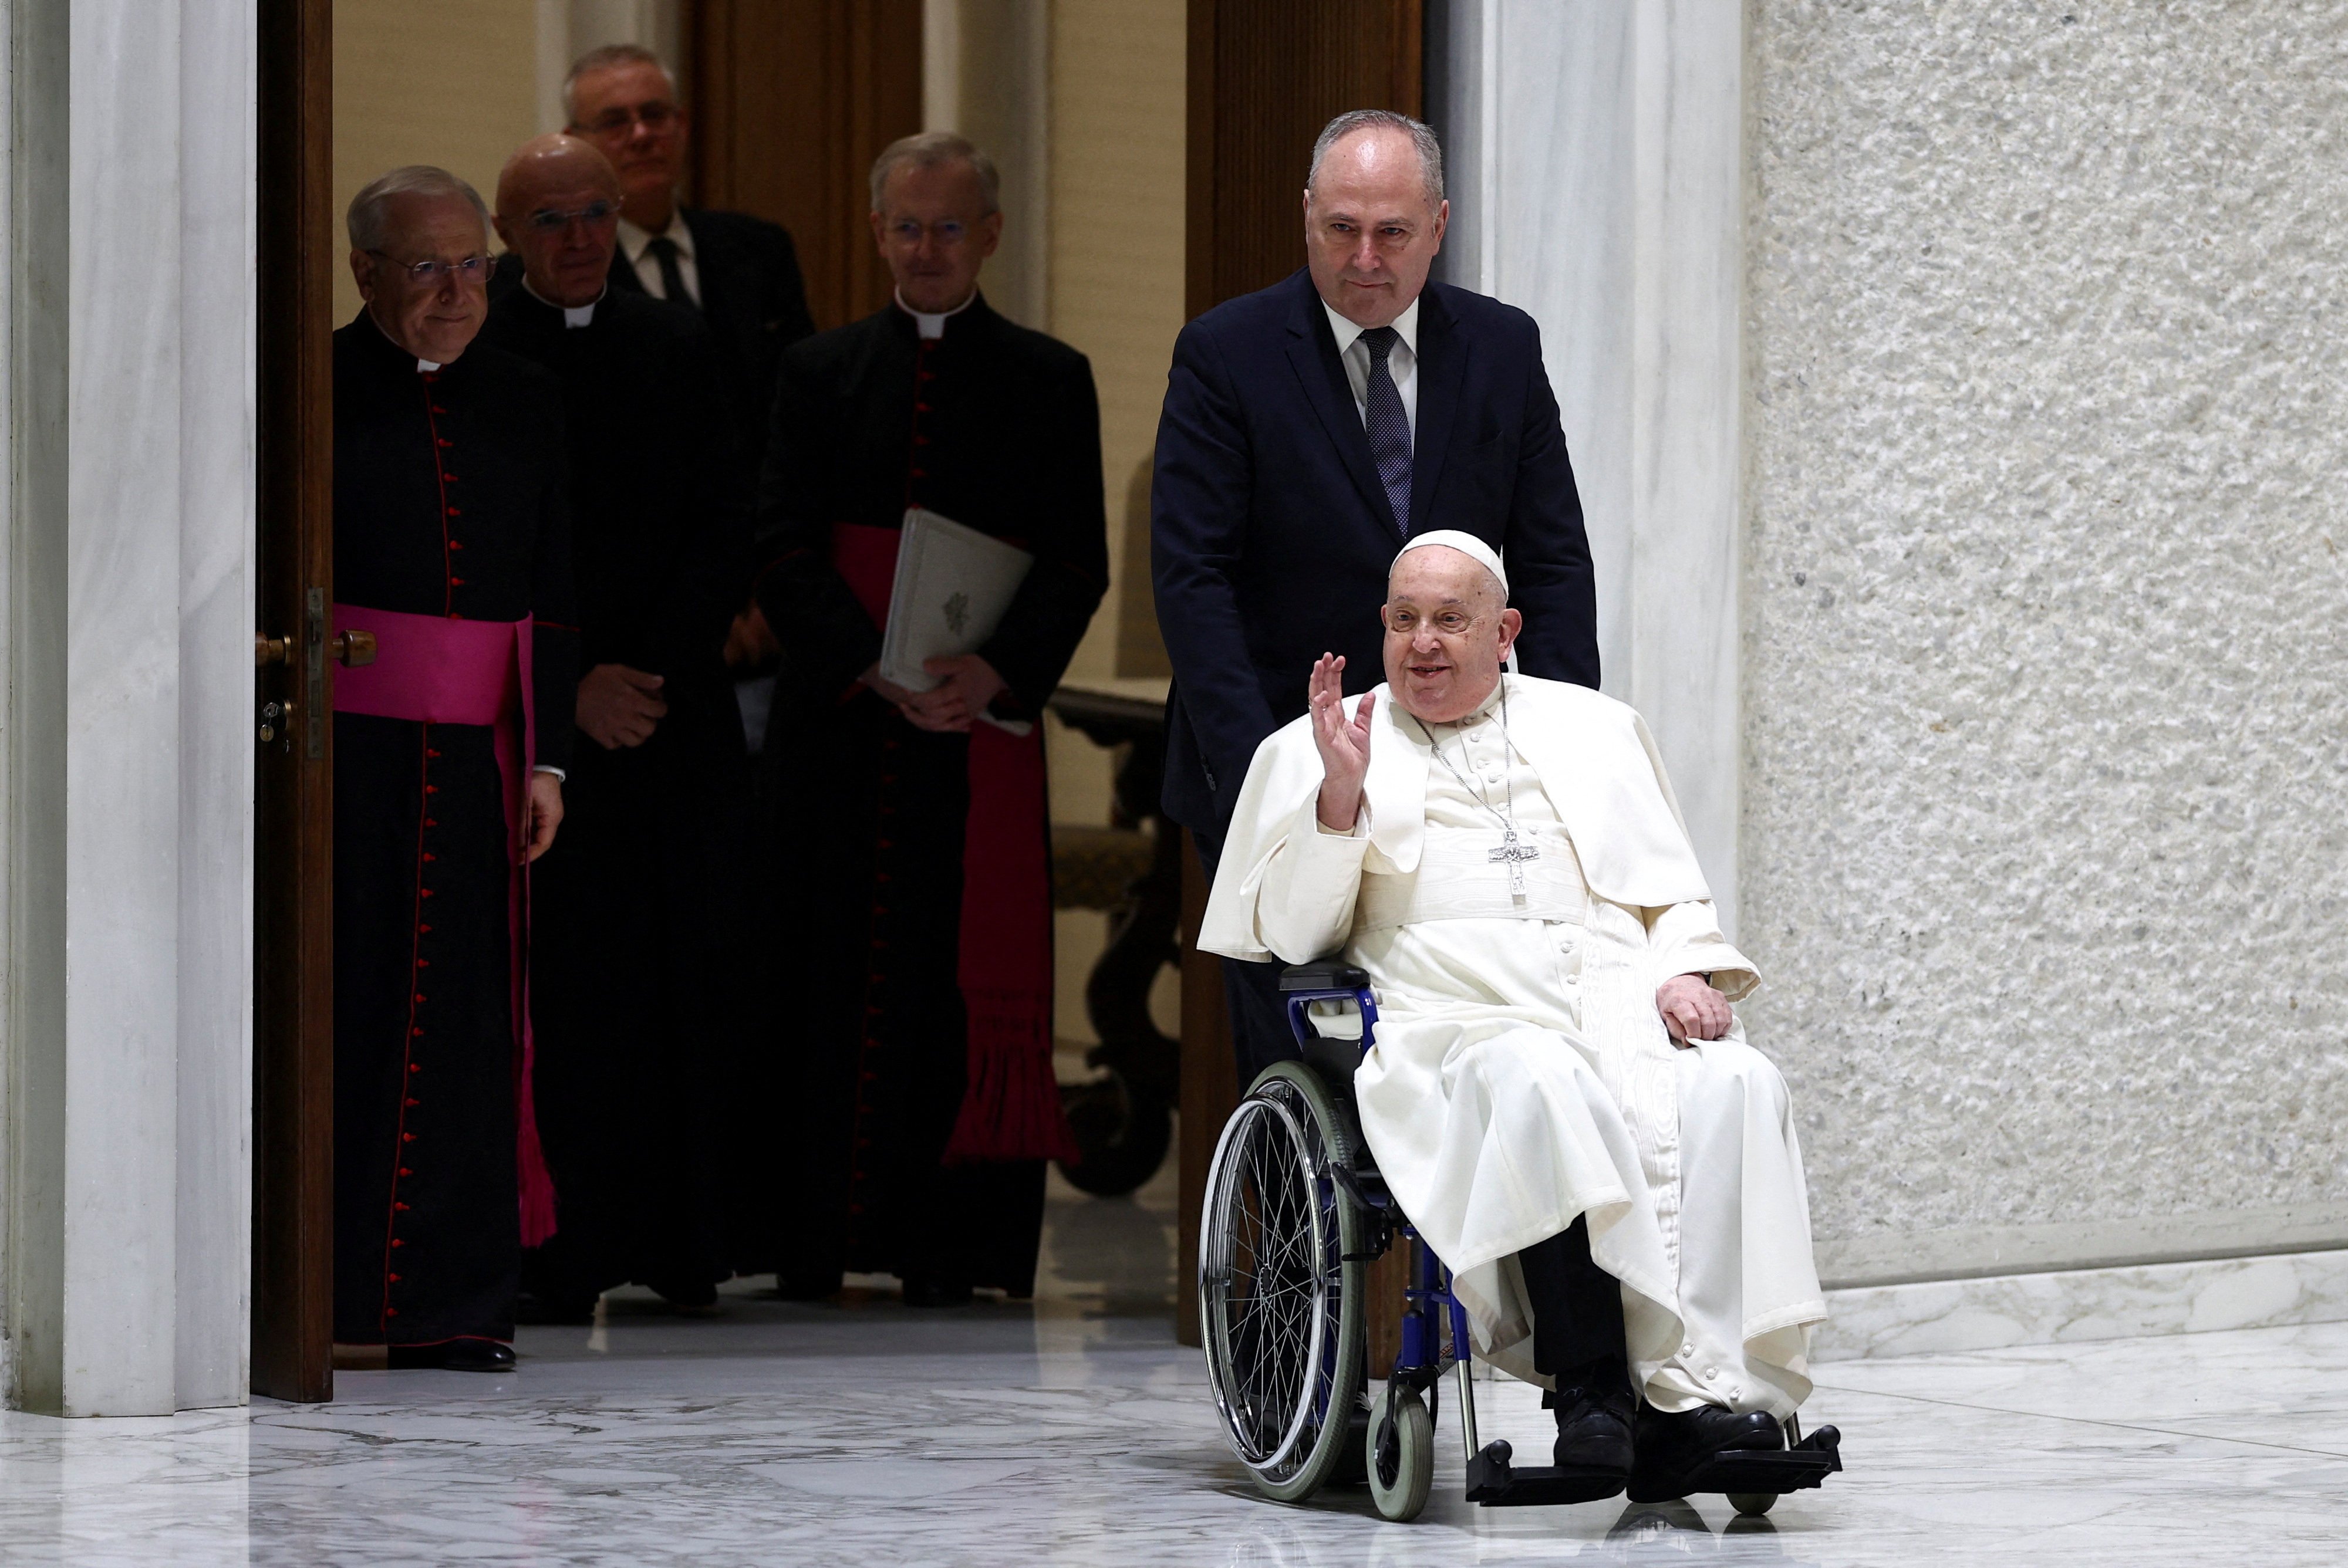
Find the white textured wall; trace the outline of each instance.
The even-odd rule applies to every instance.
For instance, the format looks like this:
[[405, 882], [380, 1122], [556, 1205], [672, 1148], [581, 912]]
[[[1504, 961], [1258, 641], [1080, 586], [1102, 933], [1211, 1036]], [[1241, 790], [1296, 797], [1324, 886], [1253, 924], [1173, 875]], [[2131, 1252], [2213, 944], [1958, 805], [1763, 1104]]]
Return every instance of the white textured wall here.
[[1827, 1273], [1871, 1277], [2298, 1245], [2348, 1234], [2348, 5], [1835, 5], [1764, 0], [1750, 11], [1743, 940], [1772, 980], [1749, 1012], [1796, 1084]]

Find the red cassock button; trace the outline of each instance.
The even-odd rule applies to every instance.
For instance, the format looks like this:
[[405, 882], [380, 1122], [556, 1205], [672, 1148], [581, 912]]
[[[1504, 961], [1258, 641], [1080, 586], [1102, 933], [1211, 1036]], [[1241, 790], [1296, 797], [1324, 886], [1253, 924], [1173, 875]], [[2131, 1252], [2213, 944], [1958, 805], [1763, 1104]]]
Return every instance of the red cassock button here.
[[399, 1316], [396, 1308], [392, 1308], [386, 1307], [384, 1311], [384, 1316], [387, 1317]]
[[386, 1274], [387, 1282], [396, 1283], [400, 1281], [401, 1276], [396, 1273]]
[[414, 1142], [417, 1135], [413, 1133], [404, 1132], [401, 1135], [403, 1142]]

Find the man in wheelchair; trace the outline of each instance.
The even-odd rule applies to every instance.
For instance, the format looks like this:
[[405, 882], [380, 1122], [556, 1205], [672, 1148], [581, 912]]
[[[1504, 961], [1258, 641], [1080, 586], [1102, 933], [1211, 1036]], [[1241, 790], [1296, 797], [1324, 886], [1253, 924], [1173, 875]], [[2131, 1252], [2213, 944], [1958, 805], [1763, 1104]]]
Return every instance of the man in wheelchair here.
[[1827, 1315], [1812, 1259], [1803, 1170], [1785, 1081], [1745, 1040], [1731, 1006], [1759, 983], [1751, 963], [1725, 939], [1649, 733], [1634, 711], [1591, 690], [1503, 672], [1521, 617], [1509, 607], [1501, 561], [1474, 536], [1447, 531], [1415, 537], [1394, 562], [1383, 612], [1385, 684], [1350, 702], [1340, 693], [1344, 660], [1323, 657], [1310, 674], [1310, 712], [1262, 743], [1239, 798], [1200, 942], [1231, 958], [1302, 963], [1339, 952], [1370, 977], [1379, 1016], [1353, 1081], [1361, 1130], [1389, 1192], [1452, 1274], [1479, 1356], [1553, 1392], [1558, 1466], [1622, 1473], [1637, 1495], [1671, 1496], [1715, 1453], [1784, 1447], [1783, 1425], [1807, 1398], [1808, 1337]]

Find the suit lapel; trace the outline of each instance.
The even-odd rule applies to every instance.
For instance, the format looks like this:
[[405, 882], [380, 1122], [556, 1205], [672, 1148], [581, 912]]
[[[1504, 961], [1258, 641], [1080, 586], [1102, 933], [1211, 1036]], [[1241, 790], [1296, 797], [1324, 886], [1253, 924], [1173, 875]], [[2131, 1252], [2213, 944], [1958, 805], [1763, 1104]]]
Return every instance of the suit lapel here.
[[623, 247], [615, 245], [608, 278], [610, 284], [620, 289], [643, 293], [647, 292]]
[[1432, 526], [1429, 509], [1452, 438], [1468, 352], [1435, 286], [1429, 285], [1422, 293], [1417, 335], [1416, 402], [1410, 513], [1414, 532], [1425, 532]]
[[1374, 466], [1366, 434], [1318, 296], [1307, 272], [1296, 274], [1295, 308], [1291, 314], [1288, 356], [1303, 390], [1372, 513], [1397, 540], [1401, 538]]

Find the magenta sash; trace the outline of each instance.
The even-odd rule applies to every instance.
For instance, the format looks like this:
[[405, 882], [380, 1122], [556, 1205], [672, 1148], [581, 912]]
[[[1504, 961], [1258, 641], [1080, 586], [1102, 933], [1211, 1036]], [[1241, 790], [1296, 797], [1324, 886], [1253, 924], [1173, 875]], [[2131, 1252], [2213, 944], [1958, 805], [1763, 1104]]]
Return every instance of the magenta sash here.
[[556, 1229], [555, 1194], [536, 1127], [533, 1096], [534, 1039], [530, 1020], [529, 965], [529, 779], [535, 754], [534, 702], [531, 677], [532, 620], [484, 621], [395, 612], [337, 602], [334, 608], [334, 629], [370, 631], [377, 641], [375, 662], [335, 671], [335, 711], [421, 723], [491, 726], [508, 829], [510, 981], [514, 1031], [518, 1186], [522, 1245], [541, 1246]]

